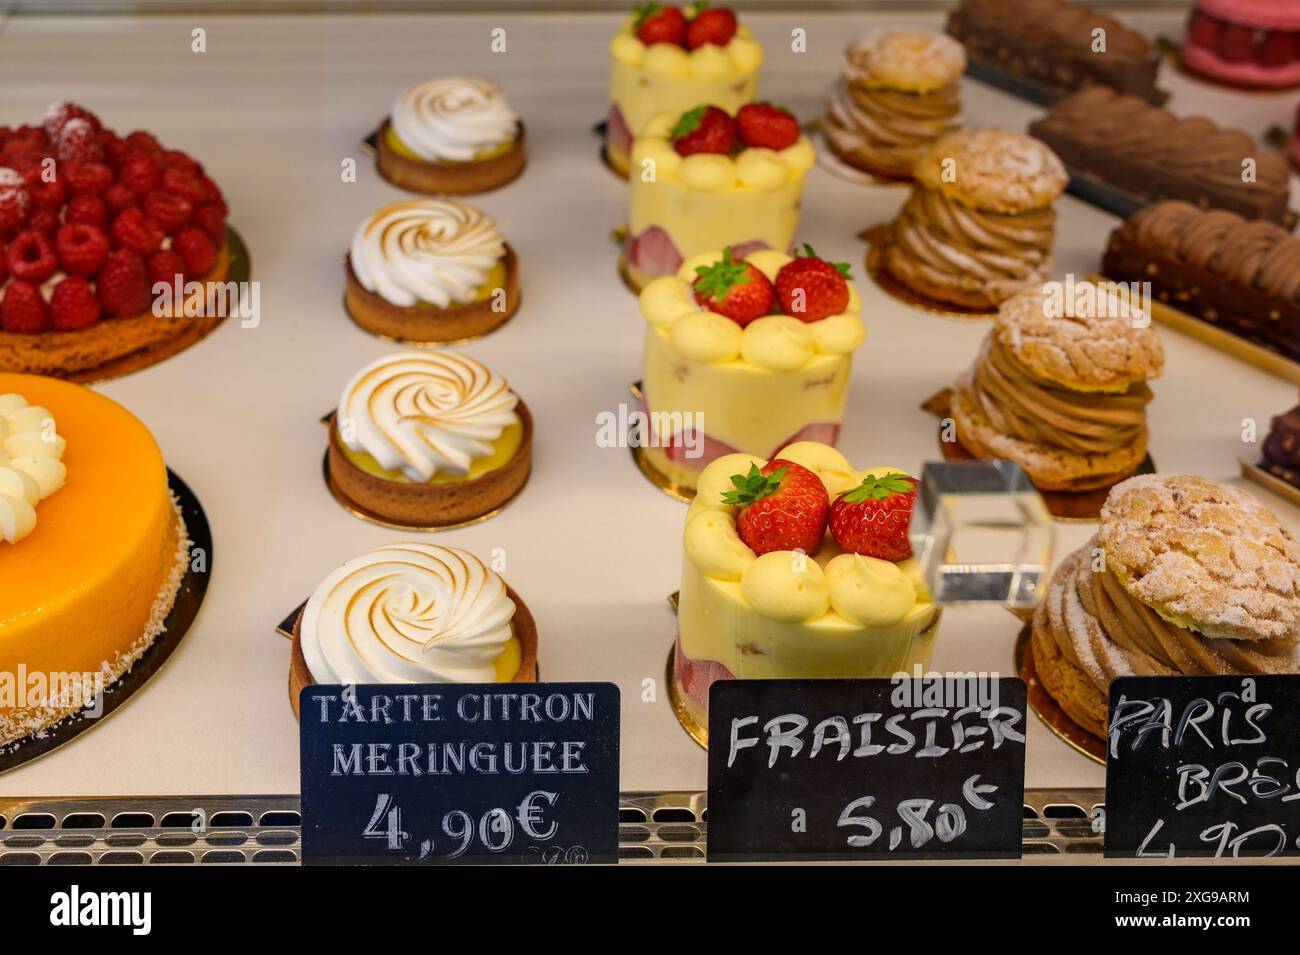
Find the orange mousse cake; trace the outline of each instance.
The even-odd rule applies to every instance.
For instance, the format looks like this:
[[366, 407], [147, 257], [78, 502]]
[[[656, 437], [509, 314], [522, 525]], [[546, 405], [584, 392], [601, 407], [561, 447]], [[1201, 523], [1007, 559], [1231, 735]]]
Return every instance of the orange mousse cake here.
[[0, 595], [0, 746], [22, 739], [91, 704], [97, 693], [128, 671], [158, 635], [179, 589], [189, 550], [186, 527], [171, 493], [161, 452], [146, 426], [118, 404], [81, 386], [41, 376], [0, 373]]

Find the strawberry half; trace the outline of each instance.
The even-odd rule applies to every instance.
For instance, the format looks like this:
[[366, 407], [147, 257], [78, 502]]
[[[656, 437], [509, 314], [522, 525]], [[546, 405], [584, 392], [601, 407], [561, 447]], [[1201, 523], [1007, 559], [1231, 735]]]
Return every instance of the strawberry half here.
[[817, 257], [811, 246], [805, 243], [803, 256], [796, 252], [796, 258], [781, 268], [776, 277], [776, 294], [784, 313], [808, 323], [841, 313], [849, 306], [848, 281], [851, 277], [849, 264], [845, 263], [832, 263]]
[[740, 539], [757, 555], [778, 551], [801, 551], [809, 556], [815, 554], [823, 541], [830, 507], [828, 494], [820, 478], [807, 468], [784, 459], [775, 459], [760, 469], [753, 465], [746, 475], [734, 475], [730, 478], [735, 489], [724, 493], [723, 502], [740, 508], [735, 522]]
[[869, 476], [858, 485], [839, 495], [830, 507], [829, 523], [832, 536], [843, 550], [894, 562], [901, 561], [913, 555], [908, 534], [911, 516], [917, 493], [917, 481], [904, 474], [892, 472], [878, 476]]
[[698, 153], [729, 154], [734, 143], [736, 133], [734, 119], [723, 110], [715, 106], [699, 106], [682, 114], [670, 134], [674, 149], [679, 155], [686, 156]]
[[700, 266], [696, 268], [697, 277], [692, 286], [696, 302], [711, 311], [731, 319], [743, 327], [755, 319], [770, 314], [774, 296], [774, 287], [763, 273], [751, 264], [733, 259], [731, 248], [727, 246], [720, 261], [710, 266]]
[[666, 7], [652, 1], [636, 7], [637, 19], [634, 26], [634, 33], [640, 41], [648, 46], [657, 43], [668, 43], [680, 46], [684, 40], [686, 25], [685, 16], [678, 7], [670, 5]]

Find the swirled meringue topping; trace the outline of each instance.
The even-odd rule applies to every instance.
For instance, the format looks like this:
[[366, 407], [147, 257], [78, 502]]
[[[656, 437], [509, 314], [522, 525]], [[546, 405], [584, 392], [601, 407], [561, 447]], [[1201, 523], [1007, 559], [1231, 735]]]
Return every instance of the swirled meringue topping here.
[[379, 548], [349, 561], [326, 577], [307, 601], [300, 623], [301, 650], [313, 678], [319, 683], [453, 683], [496, 682], [494, 663], [513, 636], [511, 622], [516, 608], [501, 577], [464, 549], [419, 543], [401, 543]]
[[481, 153], [512, 141], [516, 135], [519, 117], [509, 106], [499, 85], [494, 81], [480, 77], [455, 76], [434, 79], [406, 89], [396, 99], [390, 115], [393, 131], [408, 149], [424, 160], [470, 161]]
[[518, 401], [505, 379], [470, 357], [451, 352], [405, 352], [380, 358], [361, 369], [345, 386], [337, 408], [337, 425], [340, 438], [348, 450], [370, 454], [384, 470], [401, 472], [414, 482], [427, 483], [439, 472], [457, 476], [467, 475], [474, 460], [490, 456], [504, 430], [520, 421], [515, 411]]
[[16, 543], [33, 532], [37, 523], [36, 506], [64, 485], [67, 469], [61, 460], [66, 444], [64, 438], [58, 435], [52, 413], [43, 407], [30, 405], [20, 394], [0, 394], [0, 542]]
[[351, 243], [350, 261], [354, 274], [365, 289], [400, 307], [411, 307], [423, 302], [442, 308], [475, 300], [494, 266], [505, 255], [505, 242], [493, 218], [474, 207], [450, 199], [424, 199], [399, 202], [382, 208], [359, 226]]

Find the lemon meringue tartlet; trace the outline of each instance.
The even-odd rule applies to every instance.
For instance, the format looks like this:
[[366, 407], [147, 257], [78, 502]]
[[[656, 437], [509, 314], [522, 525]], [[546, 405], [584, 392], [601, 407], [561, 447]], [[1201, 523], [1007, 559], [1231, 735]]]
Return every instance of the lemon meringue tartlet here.
[[519, 306], [518, 260], [491, 216], [470, 205], [450, 198], [400, 201], [379, 210], [357, 226], [345, 264], [346, 276], [345, 307], [351, 318], [366, 331], [396, 341], [416, 343], [443, 343], [467, 340], [494, 330], [513, 316]]
[[[837, 440], [847, 397], [853, 352], [866, 340], [858, 291], [848, 282], [848, 304], [844, 311], [809, 323], [785, 314], [769, 314], [743, 326], [698, 304], [693, 288], [698, 269], [723, 259], [723, 252], [710, 252], [688, 259], [674, 275], [655, 279], [640, 293], [639, 308], [647, 323], [641, 389], [643, 407], [649, 424], [649, 438], [640, 450], [643, 462], [683, 493], [693, 490], [702, 470], [717, 458], [737, 452], [767, 457], [794, 441], [816, 440], [832, 446]], [[784, 252], [762, 249], [743, 258], [774, 283], [782, 267], [796, 260]], [[695, 433], [695, 422], [702, 426], [703, 434]]]
[[348, 561], [326, 577], [315, 590], [295, 620], [289, 682], [290, 702], [297, 716], [301, 689], [312, 684], [403, 684], [536, 682], [538, 633], [530, 611], [512, 588], [478, 557], [465, 549], [420, 543], [397, 543], [381, 547]]
[[605, 156], [611, 167], [626, 177], [634, 142], [652, 118], [663, 113], [678, 114], [701, 103], [713, 103], [732, 113], [756, 96], [763, 49], [746, 25], [738, 24], [733, 35], [723, 46], [708, 42], [691, 50], [671, 41], [647, 44], [637, 37], [638, 14], [626, 20], [610, 42], [609, 108], [605, 131]]
[[120, 405], [82, 386], [40, 376], [0, 373], [0, 747], [30, 735], [91, 704], [96, 694], [129, 671], [162, 632], [188, 566], [190, 545], [183, 517], [170, 492], [162, 454], [146, 426]]
[[[828, 528], [814, 554], [778, 549], [758, 555], [742, 540], [736, 525], [739, 508], [723, 499], [738, 486], [732, 479], [769, 463], [761, 457], [734, 453], [713, 461], [700, 476], [699, 491], [687, 513], [683, 535], [682, 578], [678, 606], [678, 637], [674, 653], [674, 703], [696, 726], [707, 727], [709, 688], [720, 679], [882, 678], [928, 663], [939, 612], [925, 586], [914, 557], [895, 562], [841, 550]], [[885, 467], [857, 470], [833, 447], [805, 440], [785, 447], [773, 458], [805, 467], [820, 479], [831, 502], [871, 477], [903, 472]]]
[[330, 422], [328, 458], [330, 482], [355, 509], [386, 522], [412, 528], [451, 526], [475, 520], [498, 510], [518, 494], [530, 475], [533, 423], [529, 411], [504, 378], [468, 356], [445, 350], [391, 354], [364, 366], [346, 385]]
[[653, 117], [633, 148], [633, 172], [629, 179], [629, 207], [624, 267], [627, 280], [638, 291], [655, 278], [676, 273], [684, 260], [709, 251], [730, 246], [738, 258], [759, 249], [790, 250], [797, 229], [805, 175], [815, 161], [815, 151], [805, 135], [783, 150], [760, 147], [742, 148], [733, 155], [704, 153], [682, 156], [675, 150], [671, 134], [682, 116], [669, 113]]
[[483, 77], [457, 76], [436, 78], [409, 88], [400, 93], [377, 135], [377, 163], [381, 174], [396, 186], [418, 193], [463, 195], [488, 191], [509, 183], [521, 173], [525, 164], [524, 127], [497, 82]]

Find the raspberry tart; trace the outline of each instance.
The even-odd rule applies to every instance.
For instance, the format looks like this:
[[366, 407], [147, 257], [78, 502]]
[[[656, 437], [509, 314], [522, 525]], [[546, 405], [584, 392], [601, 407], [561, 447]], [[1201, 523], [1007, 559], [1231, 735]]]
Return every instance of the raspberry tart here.
[[652, 118], [663, 113], [679, 114], [701, 103], [714, 103], [732, 114], [756, 95], [759, 69], [763, 59], [763, 49], [731, 9], [698, 4], [685, 13], [680, 7], [651, 1], [640, 4], [610, 42], [609, 112], [605, 126], [605, 157], [612, 168], [621, 175], [627, 175], [634, 142]]
[[640, 309], [647, 322], [641, 392], [649, 424], [648, 439], [637, 452], [642, 466], [656, 482], [681, 494], [692, 494], [701, 471], [716, 458], [737, 452], [767, 456], [793, 441], [815, 439], [831, 445], [836, 441], [847, 397], [852, 355], [866, 337], [860, 302], [845, 265], [826, 262], [805, 245], [805, 255], [795, 257], [773, 250], [757, 251], [740, 260], [730, 248], [689, 259], [675, 275], [653, 280], [640, 295]]
[[184, 152], [164, 148], [152, 134], [140, 130], [121, 137], [84, 108], [68, 103], [55, 103], [40, 126], [0, 127], [0, 369], [86, 381], [126, 373], [162, 360], [200, 340], [221, 322], [232, 298], [212, 295], [212, 283], [225, 283], [230, 267], [226, 204], [219, 189], [200, 164]]
[[680, 719], [702, 744], [706, 739], [709, 687], [719, 679], [883, 678], [928, 662], [939, 613], [924, 584], [907, 535], [918, 482], [900, 470], [888, 466], [857, 470], [838, 451], [823, 444], [805, 441], [786, 446], [770, 460], [739, 453], [718, 458], [705, 469], [685, 521], [677, 638], [673, 667], [673, 702]]
[[801, 133], [797, 119], [783, 108], [765, 103], [748, 103], [733, 117], [718, 105], [699, 105], [679, 114], [662, 114], [650, 122], [632, 150], [636, 173], [629, 179], [629, 213], [624, 268], [626, 280], [639, 292], [651, 279], [676, 273], [684, 260], [730, 245], [738, 258], [758, 249], [789, 250], [797, 228], [805, 175], [816, 159], [812, 145]]

